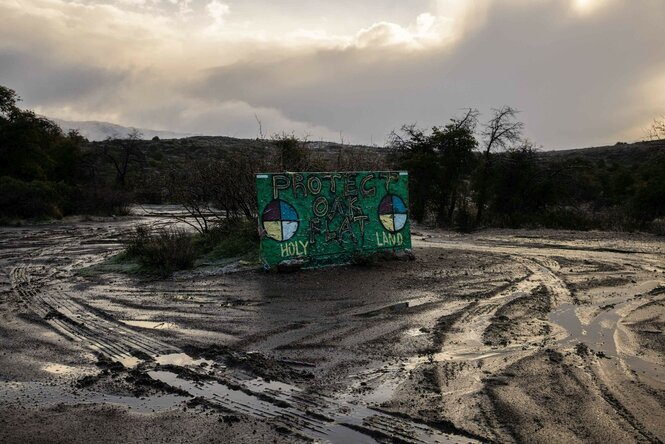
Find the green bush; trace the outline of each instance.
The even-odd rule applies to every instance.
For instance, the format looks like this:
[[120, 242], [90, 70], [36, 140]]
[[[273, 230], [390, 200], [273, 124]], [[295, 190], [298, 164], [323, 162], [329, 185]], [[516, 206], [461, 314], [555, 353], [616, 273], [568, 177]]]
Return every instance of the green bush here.
[[233, 222], [229, 221], [214, 227], [204, 234], [194, 234], [175, 227], [157, 228], [146, 225], [139, 225], [125, 243], [126, 247], [124, 253], [117, 258], [123, 261], [127, 259], [138, 262], [144, 272], [167, 275], [175, 271], [193, 268], [197, 259], [213, 260], [223, 258], [233, 258], [252, 255], [258, 257], [259, 238], [255, 225], [250, 222]]
[[191, 269], [197, 256], [196, 250], [192, 241], [192, 235], [181, 229], [173, 227], [157, 229], [149, 226], [142, 225], [137, 227], [127, 243], [125, 254], [129, 258], [136, 259], [142, 267], [149, 271], [161, 274], [169, 274], [176, 270]]
[[217, 225], [200, 237], [200, 245], [204, 251], [212, 258], [226, 258], [242, 256], [253, 254], [258, 255], [259, 236], [255, 223], [248, 221], [228, 221]]

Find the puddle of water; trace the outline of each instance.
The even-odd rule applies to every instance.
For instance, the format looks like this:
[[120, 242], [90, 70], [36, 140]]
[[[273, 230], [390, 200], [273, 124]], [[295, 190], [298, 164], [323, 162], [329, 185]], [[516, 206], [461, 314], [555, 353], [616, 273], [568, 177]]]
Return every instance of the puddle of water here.
[[49, 373], [61, 375], [71, 374], [81, 372], [77, 368], [61, 364], [50, 363], [42, 367], [42, 371], [43, 370]]
[[422, 331], [421, 328], [419, 328], [415, 327], [417, 328], [412, 328], [405, 331], [405, 333], [407, 336], [416, 337], [426, 335], [427, 333]]
[[649, 292], [660, 285], [659, 281], [651, 280], [642, 282], [634, 286], [620, 288], [620, 295], [610, 298], [606, 298], [596, 305], [601, 310], [591, 321], [587, 326], [583, 325], [576, 311], [577, 306], [570, 303], [561, 304], [558, 308], [548, 314], [549, 321], [562, 327], [568, 332], [568, 337], [560, 341], [567, 344], [582, 342], [596, 351], [601, 351], [609, 356], [617, 357], [617, 351], [613, 333], [617, 330], [617, 323], [622, 318], [617, 312], [628, 303], [634, 297]]
[[652, 290], [661, 284], [657, 281], [648, 281], [627, 289], [622, 289], [622, 296], [603, 301], [597, 305], [601, 310], [587, 326], [583, 325], [576, 313], [576, 306], [572, 304], [562, 304], [547, 316], [550, 321], [564, 328], [569, 335], [559, 342], [566, 345], [573, 345], [577, 343], [584, 343], [596, 352], [602, 352], [607, 356], [618, 359], [630, 370], [642, 378], [650, 382], [654, 386], [662, 386], [665, 373], [663, 366], [623, 352], [618, 352], [615, 339], [615, 334], [621, 335], [621, 330], [616, 327], [622, 318], [618, 312], [625, 306], [631, 302], [632, 298]]
[[84, 403], [104, 403], [125, 406], [134, 411], [143, 413], [163, 411], [178, 407], [183, 402], [190, 398], [177, 395], [169, 394], [140, 398], [124, 396], [109, 395], [87, 390], [68, 391], [65, 387], [37, 382], [0, 382], [0, 403], [15, 403], [24, 407], [31, 405], [36, 406], [46, 406], [54, 404], [68, 404], [72, 405]]
[[[429, 355], [418, 356], [405, 359], [393, 364], [389, 364], [379, 369], [354, 375], [362, 382], [369, 383], [375, 380], [380, 380], [379, 384], [370, 392], [363, 394], [363, 401], [371, 405], [379, 405], [392, 399], [396, 391], [403, 382], [407, 380], [411, 372], [425, 364], [449, 361], [457, 361], [470, 362], [509, 354], [534, 348], [536, 346], [529, 344], [516, 344], [500, 348], [481, 351], [471, 351], [465, 352], [461, 350], [452, 351], [443, 351]], [[358, 388], [358, 383], [353, 387]]]
[[119, 321], [127, 325], [141, 328], [150, 329], [178, 329], [179, 327], [174, 323], [159, 321], [132, 320], [121, 320]]
[[[285, 422], [291, 427], [296, 427], [309, 436], [323, 441], [337, 443], [376, 443], [369, 435], [355, 431], [358, 427], [369, 428], [387, 435], [420, 442], [462, 443], [473, 441], [468, 439], [445, 434], [416, 423], [411, 423], [380, 413], [362, 405], [349, 403], [306, 393], [296, 387], [275, 381], [267, 382], [261, 378], [242, 382], [243, 390], [235, 389], [216, 382], [196, 383], [179, 378], [175, 373], [164, 371], [152, 371], [148, 373], [152, 378], [187, 391], [190, 395], [203, 397], [229, 409], [266, 420], [270, 419]], [[270, 402], [262, 396], [267, 396], [277, 402]]]
[[121, 364], [126, 368], [130, 369], [136, 367], [141, 361], [141, 360], [133, 356], [124, 356], [120, 357], [113, 357], [113, 359]]
[[162, 365], [189, 366], [199, 366], [203, 363], [210, 365], [214, 364], [214, 361], [203, 359], [195, 359], [191, 357], [185, 353], [176, 353], [174, 354], [164, 355], [155, 357], [155, 363]]
[[614, 334], [617, 323], [621, 318], [616, 311], [621, 304], [617, 305], [614, 309], [610, 310], [602, 311], [596, 316], [588, 326], [583, 325], [576, 313], [576, 305], [569, 303], [563, 303], [556, 310], [548, 314], [549, 321], [562, 327], [568, 332], [568, 336], [559, 342], [570, 345], [580, 342], [584, 343], [596, 352], [601, 351], [608, 356], [617, 357], [616, 345], [614, 341]]

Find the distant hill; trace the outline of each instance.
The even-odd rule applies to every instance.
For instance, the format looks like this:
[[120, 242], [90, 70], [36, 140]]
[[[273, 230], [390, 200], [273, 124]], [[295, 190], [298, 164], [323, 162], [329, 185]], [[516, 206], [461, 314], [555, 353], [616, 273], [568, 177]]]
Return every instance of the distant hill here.
[[[210, 158], [217, 158], [233, 151], [268, 152], [274, 149], [274, 143], [268, 139], [243, 139], [224, 136], [191, 136], [176, 138], [161, 138], [154, 141], [144, 136], [140, 144], [149, 157], [156, 157], [179, 161]], [[314, 152], [327, 159], [332, 160], [341, 152], [362, 152], [374, 156], [385, 156], [388, 150], [384, 147], [360, 145], [350, 145], [333, 142], [317, 141], [305, 142]], [[101, 141], [91, 141], [90, 146], [117, 145], [120, 141], [104, 142], [105, 139]]]
[[[95, 121], [71, 121], [59, 119], [50, 119], [59, 125], [65, 131], [78, 130], [81, 135], [92, 141], [101, 141], [110, 138], [124, 138], [135, 129], [135, 128], [105, 122]], [[147, 129], [143, 128], [136, 128], [141, 133], [143, 139], [151, 139], [156, 136], [162, 139], [178, 139], [193, 136], [193, 134], [181, 133], [169, 131]]]
[[[161, 140], [157, 143], [151, 143], [145, 146], [154, 150], [164, 150], [166, 155], [196, 157], [196, 153], [209, 155], [211, 149], [217, 156], [226, 149], [262, 149], [270, 146], [269, 141], [236, 138], [224, 136], [206, 136], [168, 131], [128, 127], [107, 122], [93, 121], [71, 121], [51, 118], [65, 131], [76, 129], [91, 142], [125, 138], [132, 130], [137, 129], [142, 135], [142, 139], [148, 141], [156, 136]], [[652, 159], [661, 159], [665, 152], [665, 140], [645, 141], [633, 143], [618, 143], [614, 145], [556, 150], [542, 150], [541, 155], [549, 159], [564, 159], [579, 158], [594, 162], [604, 162], [622, 164], [631, 164], [648, 162]], [[334, 142], [312, 141], [307, 144], [327, 157], [334, 156], [342, 148], [350, 148], [354, 150], [366, 151], [374, 155], [385, 156], [387, 150], [382, 147], [361, 145], [343, 145]], [[184, 148], [189, 152], [178, 152]]]
[[[222, 136], [194, 136], [177, 138], [162, 138], [158, 140], [147, 138], [138, 142], [144, 157], [144, 169], [140, 176], [158, 175], [174, 167], [186, 168], [192, 162], [222, 159], [233, 153], [244, 153], [258, 159], [276, 158], [276, 146], [271, 139], [244, 139]], [[344, 145], [334, 142], [310, 141], [305, 143], [312, 149], [313, 161], [322, 168], [327, 164], [330, 168], [349, 170], [373, 170], [385, 168], [385, 161], [388, 150], [382, 147], [358, 145]], [[97, 156], [95, 170], [97, 175], [108, 182], [112, 179], [114, 173], [111, 163], [102, 156]], [[123, 144], [123, 140], [90, 141], [85, 147], [86, 151], [92, 153], [105, 147], [118, 151]], [[140, 178], [130, 176], [130, 181], [134, 182]]]
[[[222, 136], [205, 136], [167, 131], [136, 128], [142, 135], [143, 143], [150, 157], [155, 156], [168, 161], [181, 161], [202, 158], [214, 158], [220, 156], [227, 150], [269, 150], [273, 147], [270, 140], [245, 139]], [[573, 159], [582, 160], [595, 164], [631, 166], [642, 165], [652, 162], [662, 162], [665, 157], [665, 140], [628, 143], [618, 143], [614, 145], [556, 150], [544, 150], [539, 153], [544, 161], [567, 160]], [[59, 119], [51, 119], [65, 130], [76, 129], [94, 144], [109, 139], [121, 139], [126, 137], [134, 128], [98, 121], [70, 121]], [[384, 159], [389, 150], [384, 147], [361, 145], [343, 145], [335, 142], [309, 141], [308, 145], [325, 158], [332, 160], [343, 150], [361, 152]], [[155, 141], [150, 140], [156, 136], [161, 140]]]
[[601, 162], [626, 166], [631, 166], [637, 164], [648, 163], [652, 161], [661, 161], [665, 155], [665, 139], [653, 141], [644, 141], [633, 143], [618, 143], [614, 145], [551, 151], [543, 151], [542, 155], [548, 158], [555, 159], [568, 159], [577, 158], [589, 161], [595, 163]]

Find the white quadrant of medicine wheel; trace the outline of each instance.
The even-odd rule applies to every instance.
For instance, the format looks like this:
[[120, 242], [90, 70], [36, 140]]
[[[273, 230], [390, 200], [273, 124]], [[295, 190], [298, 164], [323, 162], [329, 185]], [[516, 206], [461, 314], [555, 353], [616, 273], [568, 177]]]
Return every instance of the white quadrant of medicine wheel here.
[[398, 231], [402, 229], [405, 225], [406, 224], [407, 216], [406, 214], [394, 214], [394, 231]]
[[283, 240], [287, 240], [291, 238], [295, 233], [298, 227], [298, 222], [296, 221], [282, 221], [282, 238]]

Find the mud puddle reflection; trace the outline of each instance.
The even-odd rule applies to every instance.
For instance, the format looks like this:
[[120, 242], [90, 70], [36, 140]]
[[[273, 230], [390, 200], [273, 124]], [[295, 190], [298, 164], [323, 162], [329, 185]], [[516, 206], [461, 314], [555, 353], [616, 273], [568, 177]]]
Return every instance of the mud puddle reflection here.
[[276, 381], [269, 382], [258, 378], [245, 381], [235, 381], [226, 384], [216, 381], [190, 381], [171, 371], [155, 370], [148, 372], [149, 376], [156, 380], [185, 391], [195, 397], [200, 397], [222, 408], [278, 423], [309, 437], [335, 443], [372, 443], [377, 442], [373, 437], [411, 443], [426, 443], [431, 442], [450, 443], [476, 442], [467, 438], [447, 434], [424, 425], [381, 413], [359, 404], [341, 401], [306, 392], [294, 386]]
[[598, 314], [589, 325], [583, 325], [576, 312], [577, 305], [570, 303], [561, 304], [556, 310], [548, 314], [548, 320], [553, 323], [563, 328], [569, 335], [565, 338], [558, 342], [564, 345], [575, 345], [578, 343], [584, 343], [596, 352], [601, 352], [610, 357], [617, 357], [617, 350], [614, 336], [617, 326], [617, 322], [622, 318], [617, 312], [626, 302], [614, 306], [616, 307], [609, 311], [604, 311]]
[[600, 311], [588, 324], [584, 324], [577, 313], [580, 306], [570, 303], [561, 304], [557, 309], [548, 314], [548, 320], [564, 329], [568, 335], [557, 342], [564, 346], [576, 346], [583, 343], [602, 358], [617, 359], [619, 363], [640, 376], [656, 382], [662, 381], [665, 374], [665, 369], [660, 365], [629, 354], [617, 347], [617, 342], [619, 335], [626, 334], [621, 328], [622, 312], [629, 311], [632, 305], [640, 306], [634, 302], [638, 296], [659, 287], [661, 282], [655, 281], [647, 281], [629, 290], [623, 291], [622, 295], [593, 305]]
[[136, 412], [145, 413], [159, 412], [173, 409], [190, 398], [173, 394], [168, 394], [148, 396], [138, 398], [133, 396], [120, 396], [101, 393], [85, 389], [77, 390], [70, 390], [62, 386], [39, 382], [0, 382], [0, 404], [25, 406], [32, 405], [37, 406], [66, 404], [70, 405], [103, 403], [124, 406]]
[[171, 330], [180, 328], [174, 323], [159, 321], [135, 320], [120, 320], [120, 322], [130, 326], [148, 329], [167, 329]]

